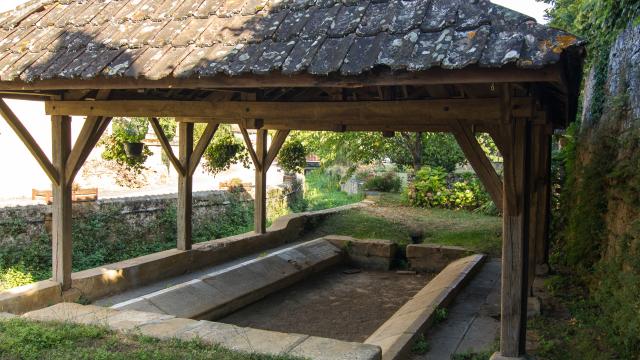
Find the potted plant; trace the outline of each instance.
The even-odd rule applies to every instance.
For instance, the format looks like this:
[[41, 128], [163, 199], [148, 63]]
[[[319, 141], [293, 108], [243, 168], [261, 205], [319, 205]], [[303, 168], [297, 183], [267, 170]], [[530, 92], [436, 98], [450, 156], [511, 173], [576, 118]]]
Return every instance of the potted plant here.
[[130, 157], [138, 157], [142, 156], [144, 149], [144, 145], [141, 141], [145, 139], [148, 129], [148, 124], [146, 119], [140, 118], [136, 118], [126, 119], [126, 118], [114, 123], [113, 131], [115, 136], [121, 138], [126, 155]]
[[120, 176], [115, 180], [118, 184], [125, 178], [134, 178], [141, 174], [147, 168], [143, 165], [147, 159], [152, 153], [142, 142], [146, 136], [148, 128], [148, 122], [146, 118], [115, 118], [112, 123], [112, 133], [102, 138], [101, 143], [104, 147], [102, 154], [102, 158], [115, 164], [119, 168]]
[[[203, 155], [203, 167], [205, 171], [215, 176], [229, 169], [233, 164], [242, 164], [244, 167], [249, 168], [249, 154], [245, 145], [242, 140], [235, 136], [230, 125], [221, 125], [213, 139], [206, 149]], [[200, 134], [204, 131], [204, 126], [196, 126], [195, 133], [195, 137], [199, 138]]]

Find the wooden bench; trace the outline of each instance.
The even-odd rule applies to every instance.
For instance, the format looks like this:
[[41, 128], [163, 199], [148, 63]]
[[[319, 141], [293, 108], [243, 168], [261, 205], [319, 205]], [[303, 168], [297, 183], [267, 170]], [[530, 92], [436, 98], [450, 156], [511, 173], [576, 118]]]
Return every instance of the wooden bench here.
[[[77, 187], [72, 189], [72, 202], [90, 202], [98, 200], [98, 188], [81, 188]], [[44, 200], [48, 204], [52, 204], [53, 198], [52, 190], [44, 190], [32, 189], [32, 200]]]
[[219, 185], [220, 190], [225, 190], [229, 191], [240, 190], [248, 191], [254, 187], [254, 183], [246, 183], [234, 181], [232, 180], [233, 181], [221, 182]]

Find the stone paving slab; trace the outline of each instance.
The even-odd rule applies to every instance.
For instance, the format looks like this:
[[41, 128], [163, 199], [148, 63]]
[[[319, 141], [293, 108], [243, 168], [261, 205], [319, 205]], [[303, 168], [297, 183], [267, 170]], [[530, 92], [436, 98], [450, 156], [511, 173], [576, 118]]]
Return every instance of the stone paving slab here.
[[59, 303], [50, 307], [26, 313], [22, 316], [30, 320], [45, 321], [75, 322], [80, 318], [97, 313], [103, 313], [106, 308], [90, 305], [83, 305], [75, 303]]
[[128, 331], [149, 323], [171, 319], [175, 316], [153, 313], [130, 310], [124, 311], [117, 311], [108, 318], [106, 322], [106, 326], [112, 329], [122, 331]]
[[143, 335], [165, 340], [175, 338], [180, 334], [189, 329], [195, 327], [198, 323], [198, 321], [184, 318], [173, 318], [171, 319], [161, 320], [148, 323], [135, 328], [136, 331]]
[[337, 264], [343, 260], [343, 251], [322, 238], [292, 247], [215, 272], [208, 274], [196, 279], [149, 294], [112, 306], [113, 309], [146, 311], [172, 315], [183, 318], [202, 319], [215, 319], [223, 316], [259, 299], [294, 283], [311, 274]]
[[479, 268], [486, 257], [482, 255], [474, 255], [456, 261], [450, 264], [399, 310], [366, 340], [365, 343], [381, 346], [383, 360], [397, 360], [406, 359], [413, 343], [432, 323], [437, 309], [448, 305], [466, 282], [471, 278]]
[[499, 307], [500, 277], [500, 259], [492, 259], [483, 265], [475, 277], [460, 293], [449, 308], [447, 320], [429, 329], [426, 339], [430, 346], [429, 353], [422, 355], [415, 354], [408, 358], [412, 360], [449, 360], [453, 354], [485, 351], [490, 349], [499, 334], [499, 321], [492, 317], [492, 308]]
[[178, 335], [178, 338], [185, 340], [197, 338], [213, 344], [217, 344], [231, 350], [274, 355], [278, 355], [287, 353], [296, 346], [307, 338], [308, 335], [291, 334], [248, 328], [239, 327], [234, 325], [204, 321], [200, 321], [198, 325]]
[[287, 354], [317, 360], [357, 360], [380, 359], [381, 354], [379, 346], [357, 343], [339, 341], [331, 339], [316, 337], [311, 336], [298, 345]]
[[9, 313], [4, 312], [0, 312], [0, 321], [3, 320], [9, 320], [15, 318], [17, 318], [17, 315], [16, 315]]
[[153, 313], [144, 313], [136, 311], [108, 309], [89, 305], [88, 306], [72, 303], [61, 303], [50, 307], [26, 314], [22, 317], [32, 320], [49, 321], [102, 325], [116, 331], [143, 335], [161, 339], [199, 340], [212, 345], [217, 345], [227, 349], [244, 352], [275, 355], [288, 354], [314, 360], [381, 360], [381, 349], [377, 346], [302, 335], [285, 333], [249, 328], [245, 328], [227, 324], [181, 318]]

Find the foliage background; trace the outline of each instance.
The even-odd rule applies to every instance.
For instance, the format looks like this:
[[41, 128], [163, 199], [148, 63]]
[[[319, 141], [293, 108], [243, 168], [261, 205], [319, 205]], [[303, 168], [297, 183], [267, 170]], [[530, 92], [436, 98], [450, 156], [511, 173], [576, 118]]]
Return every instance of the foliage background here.
[[[574, 322], [569, 339], [561, 339], [558, 346], [549, 345], [545, 356], [549, 358], [608, 358], [635, 359], [640, 351], [640, 123], [636, 115], [637, 105], [629, 100], [638, 96], [638, 64], [626, 50], [640, 48], [632, 28], [638, 25], [640, 13], [640, 1], [622, 0], [543, 0], [554, 5], [549, 14], [551, 25], [571, 31], [589, 40], [583, 116], [572, 126], [563, 138], [567, 145], [555, 154], [556, 186], [552, 263], [562, 276], [553, 277], [550, 286], [569, 303]], [[623, 30], [629, 27], [624, 37], [618, 38]], [[561, 327], [556, 333], [566, 333]], [[570, 290], [576, 286], [581, 290]]]

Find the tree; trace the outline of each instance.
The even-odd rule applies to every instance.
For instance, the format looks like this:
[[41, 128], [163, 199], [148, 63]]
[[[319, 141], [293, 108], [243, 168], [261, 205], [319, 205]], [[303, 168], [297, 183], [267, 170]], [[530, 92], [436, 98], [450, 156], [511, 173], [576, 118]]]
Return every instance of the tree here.
[[286, 173], [302, 173], [306, 165], [306, 160], [307, 152], [306, 148], [300, 139], [294, 138], [290, 138], [282, 147], [278, 154], [278, 164]]
[[416, 171], [424, 165], [436, 167], [442, 167], [450, 171], [454, 170], [456, 166], [464, 162], [465, 158], [454, 137], [450, 134], [434, 133], [414, 133], [402, 132], [391, 138], [384, 138], [381, 133], [363, 132], [335, 133], [321, 132], [297, 132], [293, 135], [300, 139], [311, 153], [318, 155], [324, 163], [330, 163], [365, 164], [388, 159], [400, 165], [412, 167]]
[[456, 140], [451, 134], [443, 133], [408, 133], [402, 132], [400, 135], [390, 139], [390, 143], [388, 147], [389, 158], [394, 162], [401, 165], [410, 166], [416, 171], [425, 165], [436, 168], [439, 167], [451, 172], [459, 165], [465, 163], [465, 157], [458, 145]]

